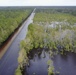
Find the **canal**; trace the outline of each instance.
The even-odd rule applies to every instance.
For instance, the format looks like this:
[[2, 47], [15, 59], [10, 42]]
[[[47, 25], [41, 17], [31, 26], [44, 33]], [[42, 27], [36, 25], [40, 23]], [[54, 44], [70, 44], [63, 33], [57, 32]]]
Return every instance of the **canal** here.
[[[18, 61], [17, 62], [18, 54], [20, 49], [20, 41], [23, 40], [25, 38], [28, 30], [28, 25], [33, 22], [33, 19], [35, 14], [34, 11], [31, 14], [28, 18], [23, 24], [20, 30], [19, 30], [19, 33], [17, 35], [15, 35], [13, 38], [15, 37], [14, 41], [13, 40], [8, 49], [5, 53], [3, 57], [0, 59], [0, 75], [14, 75], [16, 67], [17, 68], [18, 65]], [[16, 37], [15, 36], [16, 36]]]

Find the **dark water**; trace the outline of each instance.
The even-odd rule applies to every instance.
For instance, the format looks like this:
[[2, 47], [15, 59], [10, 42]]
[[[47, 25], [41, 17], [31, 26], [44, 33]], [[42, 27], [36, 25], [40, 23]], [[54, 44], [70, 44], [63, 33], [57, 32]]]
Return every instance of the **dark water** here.
[[62, 55], [58, 54], [59, 55], [54, 56], [53, 60], [55, 69], [61, 73], [58, 75], [76, 75], [76, 54], [75, 53], [67, 52], [66, 55]]
[[53, 56], [55, 57], [51, 58], [49, 55], [49, 52], [47, 50], [41, 49], [43, 50], [39, 49], [35, 49], [37, 50], [32, 50], [34, 51], [29, 54], [29, 60], [30, 58], [29, 63], [30, 65], [26, 67], [25, 72], [25, 74], [23, 75], [48, 75], [48, 70], [47, 72], [48, 67], [47, 62], [49, 60], [53, 60], [53, 64], [55, 69], [55, 73], [57, 71], [61, 73], [58, 75], [76, 75], [76, 54], [75, 53], [67, 52], [66, 51], [66, 55], [64, 55], [58, 54]]
[[0, 75], [14, 75], [15, 73], [15, 71], [18, 65], [18, 58], [17, 60], [20, 48], [20, 44], [21, 40], [24, 40], [26, 36], [28, 29], [28, 25], [33, 22], [33, 18], [35, 14], [36, 13], [31, 13], [31, 14], [27, 20], [23, 23], [23, 27], [19, 34], [17, 36], [12, 43], [4, 55], [0, 60]]

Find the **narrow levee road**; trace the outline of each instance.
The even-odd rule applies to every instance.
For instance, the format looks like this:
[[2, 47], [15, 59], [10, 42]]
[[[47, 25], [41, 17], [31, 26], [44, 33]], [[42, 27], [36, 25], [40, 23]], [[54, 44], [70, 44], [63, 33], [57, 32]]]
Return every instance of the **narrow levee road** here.
[[33, 20], [35, 13], [35, 9], [34, 9], [30, 16], [28, 18], [23, 24], [22, 26], [23, 26], [22, 30], [20, 32], [14, 40], [4, 55], [0, 60], [0, 75], [14, 75], [15, 71], [15, 69], [16, 69], [18, 65], [18, 60], [17, 62], [18, 55], [20, 48], [20, 41], [24, 39], [25, 39], [28, 29], [28, 25], [33, 22]]

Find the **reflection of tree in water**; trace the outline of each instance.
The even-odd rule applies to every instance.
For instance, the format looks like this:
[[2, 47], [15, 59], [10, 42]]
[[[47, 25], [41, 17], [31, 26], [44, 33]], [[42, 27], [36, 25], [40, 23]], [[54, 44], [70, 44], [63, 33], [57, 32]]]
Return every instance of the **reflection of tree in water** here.
[[38, 56], [39, 59], [41, 59], [41, 56], [43, 49], [39, 48], [38, 49], [34, 49], [30, 51], [28, 55], [29, 59], [33, 59], [36, 60], [34, 58]]
[[38, 58], [41, 59], [42, 50], [40, 51], [38, 51]]
[[45, 58], [46, 57], [45, 50], [44, 48], [42, 52], [42, 57]]
[[44, 48], [37, 48], [39, 49], [34, 49], [29, 52], [28, 56], [29, 60], [33, 59], [33, 61], [36, 61], [34, 60], [38, 58], [40, 60], [42, 58], [46, 58], [46, 49]]
[[26, 67], [24, 72], [24, 69], [22, 75], [29, 75], [27, 71], [26, 72]]

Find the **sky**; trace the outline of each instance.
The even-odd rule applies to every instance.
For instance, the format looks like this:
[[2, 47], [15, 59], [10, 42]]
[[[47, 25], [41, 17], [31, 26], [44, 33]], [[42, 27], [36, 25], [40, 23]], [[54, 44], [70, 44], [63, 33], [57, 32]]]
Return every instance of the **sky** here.
[[76, 0], [0, 0], [0, 6], [76, 6]]

